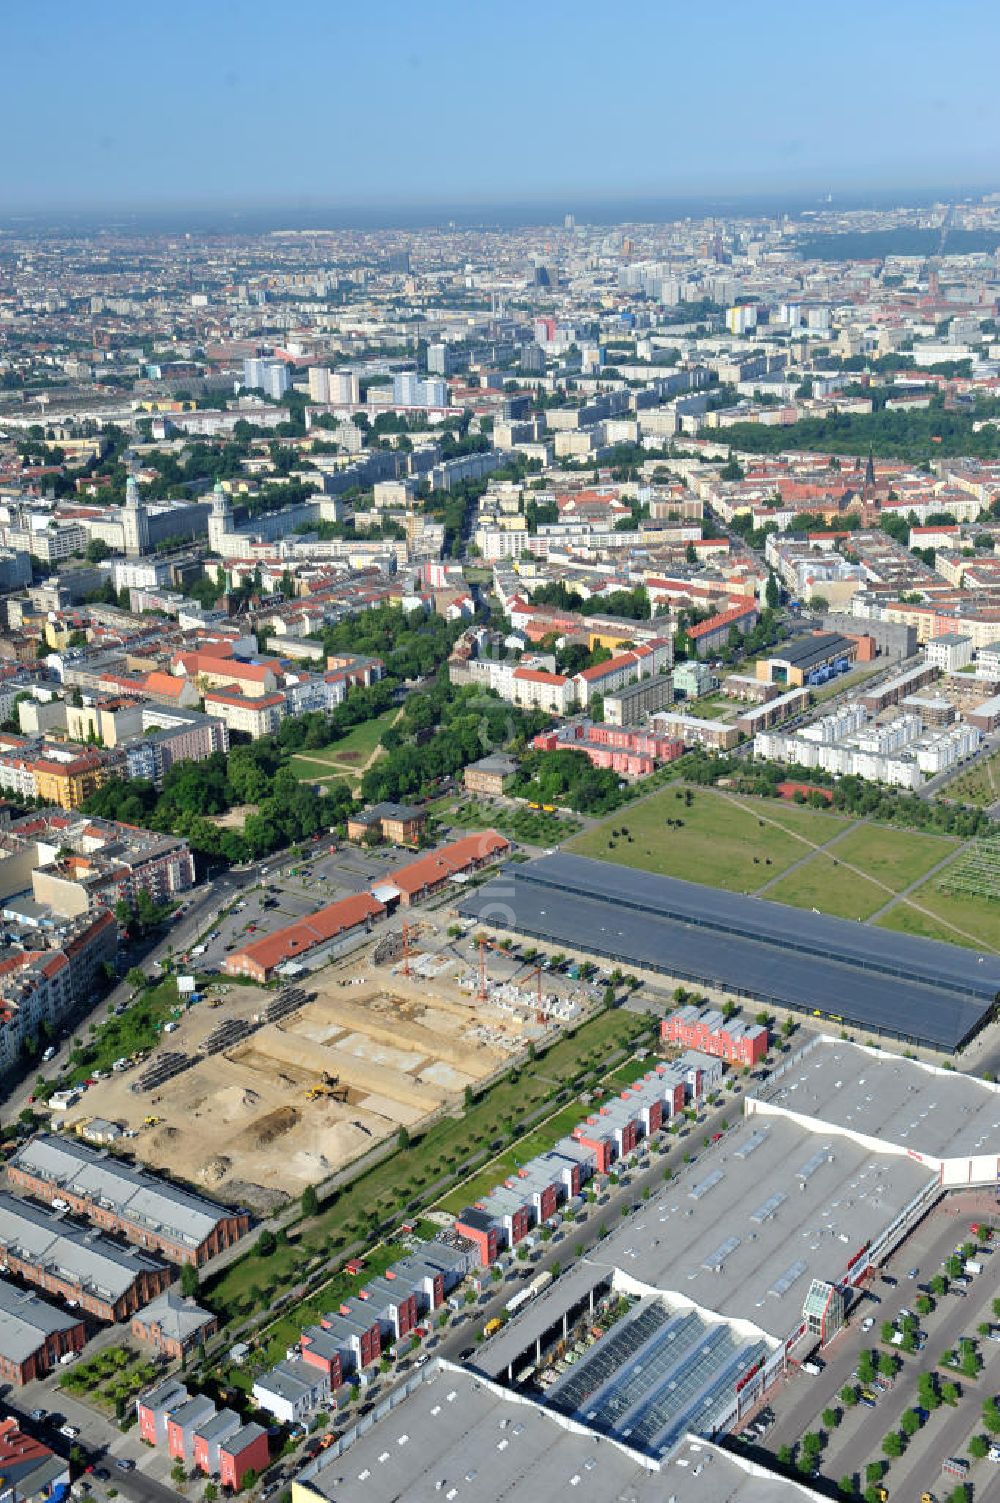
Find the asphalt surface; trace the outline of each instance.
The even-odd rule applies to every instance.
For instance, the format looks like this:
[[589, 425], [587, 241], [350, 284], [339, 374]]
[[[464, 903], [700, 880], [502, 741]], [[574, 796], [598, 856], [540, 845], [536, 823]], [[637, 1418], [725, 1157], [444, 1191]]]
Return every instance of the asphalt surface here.
[[[993, 1323], [992, 1300], [1000, 1291], [1000, 1250], [982, 1256], [983, 1269], [964, 1298], [949, 1293], [937, 1300], [934, 1312], [918, 1319], [927, 1339], [924, 1351], [911, 1355], [900, 1354], [903, 1366], [892, 1389], [871, 1409], [861, 1405], [845, 1410], [838, 1395], [853, 1378], [862, 1350], [893, 1351], [880, 1342], [881, 1325], [907, 1308], [913, 1313], [920, 1286], [932, 1278], [956, 1246], [966, 1239], [975, 1214], [949, 1215], [947, 1201], [920, 1224], [884, 1269], [899, 1282], [894, 1289], [877, 1277], [843, 1329], [824, 1352], [825, 1369], [818, 1377], [793, 1369], [783, 1388], [768, 1396], [777, 1420], [765, 1438], [771, 1461], [782, 1445], [794, 1446], [809, 1430], [823, 1430], [822, 1413], [827, 1407], [844, 1409], [841, 1425], [832, 1431], [821, 1464], [821, 1475], [835, 1486], [841, 1476], [863, 1470], [869, 1461], [885, 1460], [881, 1442], [891, 1430], [898, 1430], [903, 1412], [918, 1406], [917, 1379], [920, 1372], [936, 1371], [942, 1381], [955, 1381], [963, 1394], [955, 1408], [944, 1406], [930, 1414], [920, 1431], [910, 1440], [902, 1457], [892, 1461], [884, 1483], [892, 1498], [917, 1503], [923, 1491], [949, 1494], [959, 1479], [940, 1476], [941, 1461], [950, 1454], [966, 1455], [970, 1435], [982, 1433], [981, 1404], [1000, 1388], [1000, 1344], [976, 1337], [979, 1323]], [[985, 1367], [976, 1379], [965, 1379], [941, 1366], [940, 1357], [964, 1336], [977, 1339]], [[977, 1503], [989, 1484], [1000, 1497], [999, 1467], [987, 1460], [972, 1463]], [[870, 1315], [876, 1324], [865, 1334], [861, 1322]], [[907, 1277], [911, 1267], [920, 1270], [915, 1280]]]

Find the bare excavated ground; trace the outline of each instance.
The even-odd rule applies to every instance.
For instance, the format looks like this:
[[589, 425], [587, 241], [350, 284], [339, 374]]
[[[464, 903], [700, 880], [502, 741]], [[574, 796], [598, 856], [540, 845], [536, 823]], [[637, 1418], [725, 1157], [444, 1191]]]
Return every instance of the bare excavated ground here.
[[221, 1199], [265, 1212], [337, 1171], [403, 1126], [412, 1129], [435, 1111], [461, 1101], [465, 1090], [496, 1072], [523, 1039], [520, 1020], [480, 1003], [442, 976], [429, 982], [376, 971], [357, 984], [343, 965], [309, 977], [306, 989], [317, 993], [303, 1008], [213, 1056], [198, 1056], [199, 1044], [225, 1019], [249, 1018], [264, 1005], [265, 993], [232, 985], [217, 1005], [196, 1004], [159, 1048], [185, 1052], [198, 1060], [192, 1067], [152, 1090], [132, 1091], [141, 1070], [134, 1069], [92, 1086], [83, 1101], [67, 1114], [69, 1127], [102, 1116], [136, 1132], [126, 1147], [152, 1169], [163, 1169]]

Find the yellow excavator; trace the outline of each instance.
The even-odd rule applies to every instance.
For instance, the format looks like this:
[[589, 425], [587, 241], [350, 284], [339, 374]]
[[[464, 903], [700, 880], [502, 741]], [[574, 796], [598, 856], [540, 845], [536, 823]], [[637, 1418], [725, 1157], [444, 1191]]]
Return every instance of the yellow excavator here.
[[322, 1082], [315, 1083], [306, 1090], [305, 1094], [307, 1101], [314, 1101], [324, 1097], [340, 1101], [346, 1101], [348, 1093], [348, 1088], [338, 1083], [338, 1077], [326, 1075]]

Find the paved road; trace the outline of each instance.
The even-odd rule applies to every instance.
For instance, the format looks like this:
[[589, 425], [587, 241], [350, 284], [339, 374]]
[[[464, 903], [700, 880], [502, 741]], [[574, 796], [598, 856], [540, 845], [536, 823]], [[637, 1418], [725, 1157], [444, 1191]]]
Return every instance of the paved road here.
[[[155, 962], [173, 951], [184, 948], [195, 939], [213, 912], [229, 901], [242, 874], [220, 878], [214, 883], [204, 884], [187, 895], [188, 907], [184, 915], [169, 926], [164, 937], [143, 955], [142, 968], [148, 972], [155, 970]], [[75, 1018], [67, 1024], [67, 1038], [58, 1046], [56, 1055], [48, 1062], [38, 1064], [23, 1081], [13, 1087], [5, 1099], [5, 1116], [12, 1117], [25, 1107], [34, 1088], [35, 1077], [40, 1073], [51, 1079], [70, 1066], [69, 1056], [73, 1046], [72, 1040], [87, 1026], [105, 1021], [115, 1006], [128, 1000], [133, 990], [123, 981], [119, 981], [91, 1012]]]

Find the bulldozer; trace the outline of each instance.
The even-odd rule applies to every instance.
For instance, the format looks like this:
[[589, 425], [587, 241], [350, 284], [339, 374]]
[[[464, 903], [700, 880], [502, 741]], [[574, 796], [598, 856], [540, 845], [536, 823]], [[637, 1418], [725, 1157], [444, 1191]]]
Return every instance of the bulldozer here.
[[160, 1124], [162, 1119], [158, 1116], [154, 1115], [147, 1115], [144, 1119], [143, 1126], [146, 1128], [153, 1128]]

